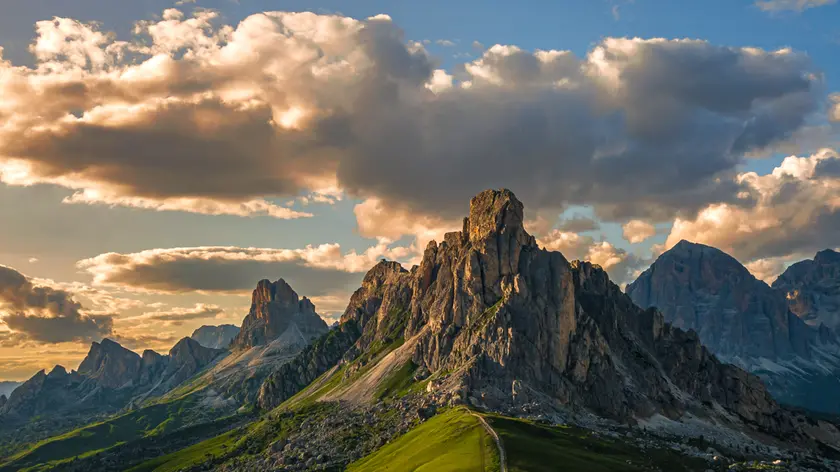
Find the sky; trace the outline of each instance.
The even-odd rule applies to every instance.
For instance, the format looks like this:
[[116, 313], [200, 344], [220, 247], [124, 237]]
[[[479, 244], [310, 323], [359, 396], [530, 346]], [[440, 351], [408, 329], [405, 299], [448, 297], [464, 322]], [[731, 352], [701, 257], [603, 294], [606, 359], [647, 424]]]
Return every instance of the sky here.
[[330, 322], [338, 317], [366, 271], [382, 257], [415, 264], [428, 242], [459, 228], [471, 196], [487, 188], [511, 188], [525, 204], [527, 227], [542, 247], [602, 265], [616, 283], [625, 284], [681, 238], [716, 246], [742, 261], [757, 277], [770, 282], [788, 265], [837, 244], [840, 225], [840, 163], [837, 128], [840, 117], [840, 3], [832, 0], [722, 0], [462, 1], [458, 2], [197, 0], [181, 1], [35, 0], [0, 4], [0, 380], [22, 380], [57, 363], [75, 369], [92, 343], [108, 336], [131, 349], [164, 351], [202, 325], [242, 322], [258, 279], [283, 277]]

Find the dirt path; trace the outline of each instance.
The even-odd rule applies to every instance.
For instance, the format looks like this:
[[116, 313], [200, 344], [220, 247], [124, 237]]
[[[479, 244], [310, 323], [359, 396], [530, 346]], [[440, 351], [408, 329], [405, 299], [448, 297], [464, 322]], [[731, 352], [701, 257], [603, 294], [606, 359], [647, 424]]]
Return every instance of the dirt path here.
[[491, 436], [496, 444], [499, 452], [500, 464], [500, 472], [507, 472], [506, 459], [506, 452], [503, 446], [501, 439], [497, 433], [481, 415], [471, 412], [471, 414], [477, 418], [481, 423], [485, 429]]

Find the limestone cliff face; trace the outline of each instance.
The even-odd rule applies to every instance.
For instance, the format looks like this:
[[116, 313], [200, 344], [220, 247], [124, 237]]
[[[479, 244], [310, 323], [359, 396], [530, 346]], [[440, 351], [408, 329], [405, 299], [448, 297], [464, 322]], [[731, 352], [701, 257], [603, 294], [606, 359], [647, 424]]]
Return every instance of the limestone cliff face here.
[[829, 249], [817, 253], [814, 259], [802, 261], [792, 265], [772, 283], [772, 287], [784, 293], [791, 311], [808, 324], [818, 328], [823, 325], [833, 332], [834, 337], [840, 333], [840, 253]]
[[317, 314], [311, 301], [305, 297], [301, 299], [295, 291], [282, 278], [273, 283], [268, 280], [260, 280], [252, 296], [251, 309], [243, 321], [241, 330], [230, 346], [237, 348], [247, 348], [266, 344], [280, 337], [291, 328], [300, 332], [306, 343], [327, 332], [328, 328], [325, 322]]
[[641, 307], [655, 306], [664, 313], [666, 321], [677, 327], [696, 331], [705, 345], [717, 354], [726, 357], [738, 356], [776, 360], [799, 356], [809, 360], [811, 356], [809, 331], [802, 321], [791, 313], [783, 296], [755, 277], [735, 259], [719, 250], [705, 245], [682, 241], [658, 258], [651, 267], [626, 289], [627, 294]]

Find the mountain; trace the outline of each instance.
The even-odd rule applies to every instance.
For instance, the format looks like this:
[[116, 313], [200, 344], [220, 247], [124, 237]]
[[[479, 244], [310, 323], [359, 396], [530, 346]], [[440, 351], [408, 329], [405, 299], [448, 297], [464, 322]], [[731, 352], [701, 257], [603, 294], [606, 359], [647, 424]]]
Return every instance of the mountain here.
[[[779, 469], [777, 460], [814, 470], [838, 470], [828, 456], [840, 457], [840, 431], [829, 420], [806, 416], [778, 405], [757, 376], [721, 361], [701, 344], [698, 334], [672, 326], [658, 309], [638, 307], [597, 265], [565, 259], [561, 253], [541, 249], [523, 227], [524, 207], [509, 190], [486, 191], [473, 198], [462, 229], [428, 245], [420, 264], [407, 270], [398, 263], [383, 260], [368, 271], [337, 325], [301, 348], [300, 339], [308, 336], [299, 319], [313, 314], [285, 283], [260, 282], [252, 297], [252, 308], [230, 355], [146, 407], [40, 444], [0, 465], [2, 472], [75, 457], [65, 470], [353, 470], [503, 470], [505, 462], [514, 470], [553, 470], [562, 462], [572, 470], [731, 470]], [[114, 438], [107, 433], [128, 422], [144, 424], [134, 436]], [[201, 424], [182, 420], [186, 413], [197, 410], [210, 412]], [[165, 408], [169, 416], [161, 423], [147, 423], [155, 408]], [[734, 462], [763, 459], [751, 469]], [[170, 430], [160, 425], [176, 424], [189, 426]], [[95, 441], [97, 454], [82, 444]]]
[[22, 382], [8, 381], [0, 381], [0, 395], [4, 395], [8, 397], [9, 394], [15, 389], [22, 384]]
[[205, 347], [217, 349], [227, 349], [234, 339], [238, 334], [241, 328], [228, 324], [216, 326], [202, 326], [195, 330], [190, 337]]
[[288, 283], [282, 278], [273, 283], [268, 280], [259, 281], [253, 293], [251, 309], [243, 321], [241, 330], [232, 343], [233, 348], [245, 349], [265, 344], [282, 336], [287, 336], [289, 342], [299, 342], [304, 346], [317, 337], [327, 332], [329, 328], [322, 318], [316, 313], [314, 304], [306, 297], [300, 298]]
[[[659, 310], [640, 308], [612, 282], [600, 267], [584, 262], [568, 262], [562, 254], [541, 249], [523, 227], [523, 206], [509, 190], [485, 191], [473, 198], [462, 231], [445, 234], [443, 243], [430, 242], [419, 265], [406, 270], [396, 263], [383, 261], [368, 272], [361, 287], [353, 295], [340, 321], [360, 334], [352, 347], [339, 357], [336, 343], [294, 361], [268, 378], [262, 386], [259, 401], [264, 409], [276, 408], [317, 375], [323, 375], [303, 392], [324, 401], [371, 404], [396, 372], [422, 372], [428, 397], [436, 404], [462, 404], [512, 415], [537, 414], [563, 417], [581, 409], [617, 421], [635, 423], [654, 416], [676, 420], [687, 416], [705, 418], [709, 423], [757, 435], [758, 430], [805, 444], [815, 444], [814, 436], [798, 423], [794, 414], [778, 406], [759, 378], [733, 365], [722, 363], [704, 347], [695, 333], [667, 324]], [[788, 340], [772, 348], [794, 352], [803, 346]], [[293, 368], [295, 362], [312, 369]]]
[[184, 338], [170, 350], [169, 355], [163, 356], [147, 349], [142, 357], [109, 339], [93, 343], [87, 355], [81, 363], [78, 370], [69, 372], [62, 366], [57, 366], [48, 374], [41, 371], [13, 391], [0, 410], [0, 437], [5, 432], [16, 431], [19, 425], [49, 431], [51, 421], [57, 426], [63, 424], [60, 420], [77, 420], [110, 414], [153, 396], [163, 394], [218, 359], [224, 351], [202, 347], [195, 340]]
[[806, 260], [793, 264], [773, 282], [772, 287], [784, 293], [790, 310], [808, 324], [818, 328], [822, 325], [826, 327], [835, 335], [840, 334], [840, 253], [830, 249], [826, 249], [817, 253], [813, 260]]
[[[281, 279], [275, 284], [262, 280], [254, 291], [251, 311], [243, 324], [249, 327], [249, 336], [241, 346], [231, 346], [232, 351], [206, 348], [193, 338], [183, 338], [164, 356], [148, 349], [140, 356], [108, 340], [93, 345], [79, 372], [73, 372], [51, 380], [42, 372], [16, 391], [33, 391], [18, 401], [20, 414], [0, 415], [0, 471], [24, 469], [50, 461], [60, 462], [94, 450], [86, 444], [96, 445], [96, 450], [113, 452], [91, 456], [94, 465], [81, 462], [76, 469], [66, 464], [61, 470], [125, 470], [123, 466], [144, 457], [154, 457], [162, 451], [225, 431], [250, 419], [262, 383], [270, 373], [278, 370], [306, 350], [311, 339], [319, 333], [326, 336], [329, 330], [308, 299], [299, 296]], [[17, 428], [28, 419], [32, 420], [22, 428]], [[95, 386], [93, 395], [85, 388]], [[5, 455], [10, 458], [5, 464], [1, 458]], [[57, 378], [66, 378], [63, 384]]]
[[682, 329], [693, 330], [710, 350], [723, 360], [734, 363], [760, 376], [767, 384], [774, 396], [785, 403], [822, 411], [840, 412], [840, 346], [823, 336], [790, 310], [784, 293], [757, 279], [734, 258], [715, 248], [686, 241], [681, 241], [664, 253], [632, 283], [627, 286], [626, 292], [635, 303], [642, 307], [655, 307], [663, 313], [666, 321]]

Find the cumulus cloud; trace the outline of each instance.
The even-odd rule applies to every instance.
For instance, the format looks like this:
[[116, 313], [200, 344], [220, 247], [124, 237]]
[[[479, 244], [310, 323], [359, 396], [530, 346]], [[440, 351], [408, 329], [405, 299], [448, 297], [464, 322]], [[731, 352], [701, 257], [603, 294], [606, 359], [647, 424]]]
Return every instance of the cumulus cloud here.
[[837, 0], [756, 0], [755, 5], [761, 10], [769, 12], [777, 12], [788, 11], [801, 12], [807, 9], [820, 7], [835, 4]]
[[825, 149], [809, 157], [789, 156], [769, 174], [761, 175], [754, 172], [741, 173], [738, 178], [751, 198], [757, 202], [753, 207], [740, 207], [723, 203], [710, 205], [702, 209], [694, 219], [677, 218], [665, 244], [669, 248], [683, 238], [717, 247], [748, 263], [752, 262], [757, 273], [765, 274], [778, 269], [778, 260], [770, 264], [764, 259], [789, 257], [793, 254], [811, 255], [820, 250], [835, 247], [840, 226], [840, 158], [835, 150]]
[[49, 286], [36, 284], [32, 279], [9, 267], [0, 266], [0, 324], [6, 328], [4, 333], [0, 333], [1, 343], [6, 345], [29, 341], [40, 343], [55, 343], [76, 341], [83, 342], [98, 340], [112, 333], [113, 325], [113, 316], [86, 314], [82, 306], [70, 292]]
[[300, 293], [307, 296], [323, 296], [359, 283], [361, 276], [381, 258], [404, 260], [414, 255], [413, 250], [405, 247], [392, 247], [385, 240], [361, 252], [353, 251], [343, 252], [338, 244], [326, 244], [298, 249], [244, 248], [234, 247], [206, 247], [155, 249], [130, 254], [108, 253], [78, 262], [77, 266], [91, 274], [95, 285], [117, 287], [125, 289], [161, 293], [213, 292], [226, 293], [247, 292], [254, 288], [258, 280], [284, 278]]
[[656, 234], [656, 230], [655, 226], [647, 222], [640, 220], [632, 220], [622, 225], [623, 235], [624, 239], [633, 244], [641, 243], [652, 237]]
[[224, 25], [216, 13], [202, 9], [190, 16], [171, 8], [157, 21], [139, 22], [133, 39], [119, 40], [99, 26], [62, 18], [38, 23], [34, 68], [0, 61], [0, 180], [10, 185], [54, 184], [75, 190], [68, 203], [117, 205], [212, 214], [267, 215], [284, 219], [309, 216], [275, 201], [312, 193], [314, 182], [334, 181], [342, 192], [415, 215], [457, 220], [470, 196], [488, 187], [510, 187], [533, 210], [590, 204], [600, 217], [617, 219], [685, 217], [713, 202], [739, 204], [740, 183], [732, 179], [744, 155], [790, 137], [817, 107], [822, 83], [807, 56], [793, 51], [723, 47], [696, 40], [607, 38], [581, 58], [568, 51], [526, 51], [514, 46], [494, 45], [477, 59], [445, 71], [420, 43], [407, 42], [391, 18], [382, 15], [363, 20], [308, 13], [267, 12], [251, 16], [236, 25]]
[[569, 260], [583, 260], [597, 264], [607, 271], [614, 282], [621, 284], [629, 282], [648, 261], [642, 259], [622, 249], [616, 247], [607, 241], [595, 241], [592, 237], [555, 229], [537, 239], [538, 244], [546, 250], [560, 252]]

